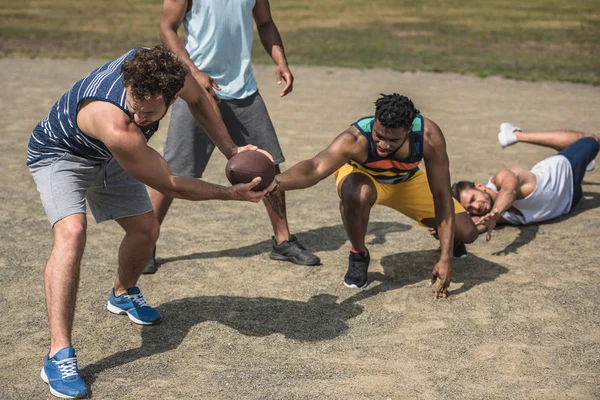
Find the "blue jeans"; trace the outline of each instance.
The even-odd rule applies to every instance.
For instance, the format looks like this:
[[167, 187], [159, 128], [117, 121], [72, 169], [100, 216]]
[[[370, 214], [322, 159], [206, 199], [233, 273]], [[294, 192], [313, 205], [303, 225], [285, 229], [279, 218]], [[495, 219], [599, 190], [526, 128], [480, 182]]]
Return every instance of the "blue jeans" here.
[[586, 171], [585, 170], [588, 164], [593, 160], [594, 160], [600, 149], [600, 145], [596, 139], [592, 137], [586, 137], [581, 139], [580, 139], [558, 153], [566, 157], [572, 166], [573, 178], [573, 196], [571, 210], [579, 203], [582, 197], [582, 189], [581, 185]]

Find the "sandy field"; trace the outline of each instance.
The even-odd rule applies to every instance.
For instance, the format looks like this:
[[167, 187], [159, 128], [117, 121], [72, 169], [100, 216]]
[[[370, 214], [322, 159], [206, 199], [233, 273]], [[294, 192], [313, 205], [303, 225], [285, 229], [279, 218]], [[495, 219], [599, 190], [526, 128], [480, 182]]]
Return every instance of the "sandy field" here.
[[[82, 375], [97, 399], [600, 399], [600, 276], [598, 238], [600, 223], [600, 168], [586, 175], [584, 198], [571, 217], [538, 226], [500, 228], [488, 244], [482, 238], [469, 247], [469, 258], [455, 262], [450, 299], [436, 302], [426, 280], [439, 254], [437, 242], [413, 221], [389, 209], [377, 207], [373, 210], [367, 238], [372, 257], [368, 287], [358, 292], [342, 286], [349, 246], [341, 221], [332, 177], [310, 189], [287, 193], [290, 230], [322, 258], [322, 266], [306, 267], [269, 260], [271, 229], [263, 205], [232, 202], [176, 202], [165, 220], [157, 249], [162, 266], [154, 276], [142, 276], [139, 283], [147, 300], [165, 317], [161, 326], [141, 327], [108, 312], [105, 307], [115, 273], [121, 231], [116, 223], [95, 224], [90, 216], [87, 246], [83, 261], [73, 337]], [[500, 168], [512, 166], [530, 167], [553, 151], [523, 144], [501, 150], [496, 137], [500, 122], [512, 122], [528, 130], [572, 129], [600, 134], [600, 87], [558, 83], [536, 83], [446, 74], [404, 73], [390, 71], [295, 67], [295, 92], [281, 100], [271, 66], [256, 66], [255, 72], [287, 158], [284, 168], [317, 153], [352, 122], [374, 111], [373, 103], [380, 93], [399, 92], [411, 97], [423, 114], [437, 122], [446, 136], [453, 180], [468, 179], [483, 181]], [[51, 231], [25, 162], [26, 146], [32, 129], [70, 85], [99, 65], [103, 60], [0, 59], [0, 106], [2, 170], [0, 177], [0, 308], [0, 399], [40, 399], [52, 397], [38, 375], [50, 343], [43, 293], [43, 269], [52, 246]], [[204, 178], [226, 184], [223, 156], [215, 153]], [[149, 144], [162, 151], [168, 120]]]

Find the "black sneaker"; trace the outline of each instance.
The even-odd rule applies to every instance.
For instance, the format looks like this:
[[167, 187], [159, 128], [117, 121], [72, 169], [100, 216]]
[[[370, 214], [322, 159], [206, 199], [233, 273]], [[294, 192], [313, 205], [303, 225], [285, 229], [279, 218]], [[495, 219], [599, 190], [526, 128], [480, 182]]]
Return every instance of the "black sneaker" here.
[[286, 261], [290, 261], [296, 264], [312, 266], [320, 264], [320, 258], [306, 249], [298, 240], [295, 235], [290, 235], [288, 240], [278, 244], [273, 236], [272, 238], [272, 251], [269, 256], [272, 260]]
[[467, 257], [468, 253], [465, 244], [461, 242], [455, 241], [453, 247], [453, 254], [455, 258], [459, 258], [462, 259]]
[[156, 245], [153, 249], [152, 255], [145, 268], [143, 271], [143, 274], [154, 274], [158, 269], [160, 264], [157, 262], [156, 257]]
[[350, 252], [348, 269], [344, 279], [344, 285], [350, 288], [360, 289], [366, 286], [368, 282], [368, 278], [367, 274], [370, 261], [370, 256], [367, 250], [367, 253], [359, 252]]

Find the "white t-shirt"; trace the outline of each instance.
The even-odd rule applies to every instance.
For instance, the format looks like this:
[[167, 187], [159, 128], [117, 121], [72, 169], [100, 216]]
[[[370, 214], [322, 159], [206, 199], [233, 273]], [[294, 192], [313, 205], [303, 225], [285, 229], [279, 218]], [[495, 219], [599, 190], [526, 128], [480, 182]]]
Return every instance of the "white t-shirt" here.
[[223, 100], [247, 98], [258, 90], [251, 66], [251, 53], [253, 41], [253, 16], [252, 12], [255, 5], [255, 0], [237, 0], [233, 1], [215, 0], [194, 0], [190, 11], [185, 14], [183, 24], [187, 34], [186, 49], [191, 59], [198, 69], [214, 79], [221, 89], [215, 93]]
[[[521, 225], [538, 222], [546, 221], [568, 213], [570, 210], [573, 194], [573, 178], [572, 167], [567, 158], [561, 155], [554, 155], [540, 162], [533, 167], [530, 171], [536, 176], [537, 182], [536, 187], [532, 193], [524, 199], [514, 201], [512, 206], [520, 211], [523, 215], [516, 214], [506, 211], [501, 215], [505, 220], [515, 225]], [[497, 192], [496, 186], [492, 183], [491, 178], [486, 187]]]

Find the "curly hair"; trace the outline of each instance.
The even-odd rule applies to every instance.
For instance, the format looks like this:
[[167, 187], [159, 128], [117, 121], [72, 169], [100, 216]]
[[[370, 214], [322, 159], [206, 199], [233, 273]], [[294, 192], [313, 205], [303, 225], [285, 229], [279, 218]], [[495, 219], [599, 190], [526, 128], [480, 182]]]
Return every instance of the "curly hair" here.
[[376, 100], [375, 104], [376, 108], [375, 117], [385, 128], [411, 128], [413, 121], [420, 112], [409, 98], [405, 96], [394, 93], [390, 95], [381, 94], [380, 98]]
[[123, 77], [123, 86], [131, 88], [133, 96], [138, 99], [146, 99], [156, 96], [161, 96], [167, 106], [171, 103], [177, 93], [183, 88], [187, 72], [181, 60], [162, 45], [158, 45], [150, 49], [144, 48], [137, 49], [133, 58], [124, 62], [121, 69], [121, 73]]
[[461, 193], [465, 190], [472, 189], [477, 189], [474, 182], [466, 181], [460, 181], [455, 183], [454, 183], [451, 188], [452, 195], [456, 200], [460, 202], [460, 197]]

